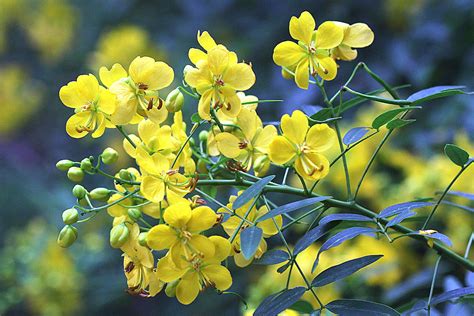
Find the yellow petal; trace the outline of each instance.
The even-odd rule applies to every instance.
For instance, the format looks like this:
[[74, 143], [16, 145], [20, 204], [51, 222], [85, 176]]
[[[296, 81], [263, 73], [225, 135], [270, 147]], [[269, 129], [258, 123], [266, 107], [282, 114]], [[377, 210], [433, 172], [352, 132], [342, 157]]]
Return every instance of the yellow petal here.
[[228, 117], [232, 118], [237, 117], [240, 112], [242, 107], [240, 99], [237, 95], [234, 89], [228, 86], [224, 86], [226, 87], [222, 87], [218, 90], [225, 96], [225, 101], [223, 106], [221, 109], [222, 113]]
[[164, 215], [164, 220], [171, 226], [178, 228], [186, 228], [187, 224], [191, 218], [191, 209], [188, 203], [179, 203], [177, 204], [173, 204], [166, 208]]
[[204, 91], [212, 86], [213, 82], [211, 81], [212, 75], [209, 70], [208, 67], [203, 67], [199, 68], [193, 68], [187, 71], [185, 75], [185, 79], [186, 83], [192, 87], [196, 88], [199, 91]]
[[159, 90], [164, 88], [170, 85], [174, 78], [174, 72], [172, 68], [165, 63], [160, 61], [156, 62], [153, 58], [149, 57], [141, 57], [139, 56], [134, 59], [130, 65], [129, 70], [130, 75], [133, 81], [137, 84], [143, 84], [147, 85], [149, 90]]
[[[264, 236], [265, 237], [273, 236], [274, 235], [278, 233], [278, 228], [281, 228], [282, 224], [282, 219], [281, 215], [279, 215], [275, 217], [271, 219], [265, 220], [257, 224], [258, 227], [262, 228]], [[257, 213], [257, 218], [261, 217], [262, 216], [267, 213], [268, 213], [268, 210], [266, 206], [261, 206], [263, 207], [260, 207]], [[273, 219], [276, 221], [274, 223]]]
[[154, 107], [151, 109], [146, 111], [148, 118], [154, 122], [154, 123], [159, 124], [163, 123], [167, 118], [168, 116], [168, 112], [165, 106], [161, 106], [158, 110], [158, 107]]
[[229, 133], [225, 132], [216, 135], [215, 138], [216, 143], [219, 150], [223, 155], [229, 158], [235, 158], [239, 156], [242, 150], [238, 147], [241, 142], [237, 137]]
[[273, 59], [275, 63], [280, 66], [286, 67], [290, 67], [298, 63], [303, 57], [304, 59], [306, 55], [306, 51], [301, 47], [297, 44], [291, 41], [286, 41], [278, 44], [275, 48], [273, 54]]
[[213, 91], [211, 90], [207, 90], [201, 97], [199, 101], [198, 108], [198, 113], [201, 118], [205, 120], [211, 120], [210, 111], [210, 104], [212, 99], [212, 95]]
[[210, 71], [215, 75], [217, 75], [222, 74], [229, 64], [229, 53], [226, 49], [219, 47], [215, 47], [208, 52], [208, 60], [207, 60]]
[[76, 108], [81, 107], [81, 106], [86, 104], [88, 100], [84, 100], [78, 93], [77, 86], [77, 81], [74, 81], [70, 82], [61, 88], [59, 92], [59, 96], [63, 104], [71, 108]]
[[255, 149], [263, 153], [267, 153], [268, 151], [268, 147], [269, 145], [277, 135], [277, 130], [275, 126], [271, 125], [266, 125], [261, 131], [257, 133], [253, 142], [253, 145]]
[[229, 289], [232, 284], [232, 278], [230, 273], [228, 269], [223, 266], [219, 265], [212, 264], [207, 266], [202, 269], [202, 273], [213, 283], [218, 290], [223, 291]]
[[255, 75], [253, 71], [251, 66], [245, 63], [240, 63], [229, 66], [224, 75], [223, 80], [225, 84], [231, 86], [233, 89], [243, 91], [249, 89], [255, 82]]
[[368, 25], [364, 23], [356, 23], [351, 25], [346, 31], [344, 35], [343, 43], [350, 47], [356, 48], [360, 48], [369, 46], [373, 42], [374, 38], [374, 34]]
[[160, 175], [164, 172], [168, 171], [170, 167], [170, 162], [166, 157], [159, 153], [155, 153], [151, 156], [142, 146], [138, 146], [136, 150], [137, 157], [136, 158], [137, 163], [142, 169], [151, 174]]
[[296, 160], [295, 163], [295, 169], [299, 175], [301, 175], [304, 179], [313, 181], [318, 180], [324, 177], [328, 174], [329, 170], [329, 162], [326, 157], [320, 154], [314, 153], [310, 153], [299, 156]]
[[81, 138], [87, 135], [88, 133], [87, 131], [83, 131], [79, 132], [77, 129], [78, 127], [86, 125], [90, 118], [91, 114], [88, 110], [84, 112], [80, 112], [71, 116], [67, 121], [66, 124], [66, 131], [68, 135], [74, 138]]
[[200, 291], [200, 286], [198, 274], [194, 272], [192, 272], [185, 275], [179, 282], [176, 289], [176, 297], [181, 304], [188, 305], [194, 301], [198, 295]]
[[[116, 204], [107, 208], [107, 211], [109, 215], [113, 217], [117, 217], [126, 216], [127, 214], [127, 208], [124, 207], [118, 204]], [[108, 199], [107, 203], [109, 204], [118, 200], [122, 198], [123, 197], [121, 194], [115, 193]], [[123, 200], [120, 204], [128, 206], [132, 205], [130, 199], [125, 199], [127, 200]]]
[[[136, 156], [136, 151], [135, 147], [132, 146], [128, 140], [124, 138], [123, 143], [123, 147], [125, 151], [130, 157], [135, 158]], [[141, 144], [140, 143], [141, 141], [139, 137], [133, 134], [130, 134], [128, 135], [135, 145]]]
[[207, 58], [207, 54], [201, 50], [200, 49], [190, 48], [189, 53], [188, 51], [188, 56], [191, 62], [196, 65], [199, 61], [208, 59]]
[[159, 203], [151, 203], [142, 207], [141, 209], [143, 212], [145, 214], [156, 219], [159, 219], [161, 216], [161, 212]]
[[309, 59], [307, 58], [303, 58], [298, 64], [295, 71], [295, 81], [298, 87], [302, 89], [308, 89], [309, 83]]
[[90, 101], [94, 101], [96, 98], [99, 92], [99, 84], [96, 77], [94, 75], [90, 74], [88, 75], [80, 75], [77, 79], [77, 92], [81, 99]]
[[102, 113], [96, 113], [95, 118], [94, 118], [96, 121], [96, 126], [95, 131], [90, 135], [94, 138], [98, 138], [102, 136], [104, 134], [106, 125], [105, 121], [106, 121], [105, 115]]
[[295, 110], [290, 117], [287, 113], [281, 118], [281, 127], [284, 136], [294, 143], [299, 145], [303, 143], [307, 132], [309, 127], [307, 118], [305, 114], [299, 110]]
[[296, 149], [294, 145], [288, 141], [289, 140], [282, 136], [276, 136], [269, 146], [268, 151], [269, 157], [271, 161], [277, 164], [282, 165], [287, 163], [295, 157], [296, 153]]
[[321, 24], [318, 28], [316, 32], [316, 40], [315, 45], [317, 49], [330, 49], [338, 46], [342, 41], [344, 37], [344, 30], [339, 26], [335, 23], [330, 21], [328, 21]]
[[200, 206], [196, 208], [191, 211], [191, 217], [187, 224], [187, 230], [194, 233], [198, 233], [209, 229], [215, 225], [217, 221], [217, 216], [215, 212], [210, 208], [206, 206]]
[[333, 56], [337, 59], [339, 59], [347, 61], [354, 60], [357, 56], [357, 50], [343, 44], [341, 44], [332, 51]]
[[153, 202], [158, 203], [162, 201], [164, 197], [165, 191], [165, 186], [163, 181], [162, 180], [152, 176], [145, 176], [142, 180], [140, 188], [142, 193], [144, 197]]
[[186, 272], [186, 270], [177, 268], [171, 259], [172, 258], [168, 255], [165, 256], [158, 261], [157, 267], [157, 271], [156, 272], [159, 279], [165, 282], [172, 282], [182, 277]]
[[239, 253], [235, 254], [234, 257], [235, 264], [239, 267], [242, 268], [246, 267], [252, 263], [254, 258], [246, 259], [240, 251]]
[[205, 259], [212, 259], [215, 253], [215, 246], [213, 242], [207, 237], [202, 235], [193, 235], [189, 241], [189, 245], [196, 251], [202, 254]]
[[209, 239], [214, 244], [215, 248], [214, 259], [219, 262], [221, 262], [227, 258], [230, 255], [231, 251], [231, 245], [228, 239], [224, 238], [223, 237], [214, 235], [215, 236], [210, 236]]
[[165, 284], [162, 280], [159, 279], [156, 270], [155, 272], [151, 271], [149, 276], [150, 280], [149, 285], [149, 296], [152, 297], [156, 296], [160, 291], [164, 288]]
[[236, 229], [239, 227], [242, 220], [236, 216], [231, 216], [228, 220], [223, 223], [222, 224], [223, 227], [226, 233], [230, 236], [232, 236]]
[[112, 123], [116, 125], [124, 125], [130, 122], [136, 114], [137, 106], [138, 104], [136, 99], [131, 99], [127, 101], [121, 100], [117, 103], [116, 111], [112, 114], [111, 119]]
[[108, 90], [104, 89], [103, 88], [100, 92], [99, 100], [99, 104], [98, 106], [101, 112], [102, 112], [109, 115], [113, 113], [116, 109], [116, 102], [117, 104], [116, 96]]
[[197, 40], [200, 45], [207, 51], [208, 51], [218, 45], [216, 43], [214, 40], [207, 31], [205, 31], [201, 33], [198, 30], [197, 36]]
[[336, 77], [337, 73], [337, 65], [333, 58], [331, 57], [317, 57], [317, 60], [318, 64], [316, 68], [318, 75], [322, 78], [327, 81], [332, 80]]
[[315, 21], [312, 15], [308, 11], [303, 11], [298, 18], [294, 16], [290, 19], [289, 30], [290, 34], [294, 39], [302, 41], [307, 45], [311, 42], [311, 38], [315, 27]]
[[247, 140], [250, 141], [254, 138], [257, 128], [262, 126], [262, 124], [258, 116], [255, 111], [252, 111], [245, 108], [242, 108], [237, 118], [237, 124], [240, 128], [244, 135]]
[[146, 241], [147, 239], [147, 245], [152, 249], [157, 250], [161, 250], [168, 249], [175, 243], [179, 241], [177, 234], [172, 228], [164, 224], [160, 224], [155, 226], [151, 228], [147, 234]]
[[142, 141], [149, 146], [150, 146], [152, 140], [156, 140], [157, 132], [159, 130], [160, 126], [152, 121], [147, 119], [143, 119], [138, 125], [138, 133]]
[[326, 124], [316, 124], [310, 128], [306, 137], [306, 143], [310, 148], [311, 151], [318, 152], [322, 152], [327, 150], [331, 148], [336, 142], [337, 137], [335, 131]]
[[99, 70], [99, 77], [101, 81], [106, 87], [110, 87], [113, 83], [122, 78], [123, 78], [127, 77], [127, 73], [123, 66], [117, 63], [112, 66], [110, 70], [109, 70], [105, 67], [101, 67]]

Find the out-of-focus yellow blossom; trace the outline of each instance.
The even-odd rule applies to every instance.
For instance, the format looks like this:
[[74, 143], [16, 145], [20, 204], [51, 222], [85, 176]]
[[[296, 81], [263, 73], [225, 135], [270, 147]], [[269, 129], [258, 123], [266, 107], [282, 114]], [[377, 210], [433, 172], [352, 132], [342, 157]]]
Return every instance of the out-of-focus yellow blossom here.
[[317, 124], [309, 128], [307, 116], [302, 112], [296, 109], [290, 117], [287, 113], [281, 118], [281, 128], [284, 135], [275, 137], [269, 146], [269, 156], [272, 161], [277, 164], [282, 165], [288, 164], [293, 165], [297, 173], [305, 179], [310, 180], [317, 180], [326, 176], [329, 171], [329, 163], [326, 157], [319, 153], [329, 150], [336, 141], [336, 133], [327, 124]]
[[60, 98], [64, 105], [75, 109], [75, 114], [69, 118], [66, 124], [66, 130], [69, 135], [74, 138], [80, 138], [85, 136], [89, 133], [92, 133], [92, 137], [96, 138], [102, 136], [108, 123], [108, 119], [116, 108], [116, 98], [110, 91], [99, 85], [97, 78], [93, 75], [81, 75], [75, 80], [62, 87], [59, 92]]
[[356, 23], [350, 25], [346, 23], [337, 21], [332, 21], [337, 25], [342, 28], [344, 32], [344, 36], [341, 44], [332, 50], [332, 54], [334, 58], [349, 61], [355, 59], [357, 56], [357, 50], [354, 48], [362, 48], [371, 45], [374, 39], [374, 34], [368, 25], [364, 23]]
[[207, 59], [202, 59], [198, 61], [195, 68], [193, 67], [186, 72], [185, 76], [185, 80], [187, 84], [196, 89], [201, 96], [198, 106], [198, 113], [202, 119], [211, 120], [211, 108], [213, 109], [218, 108], [230, 117], [236, 117], [239, 113], [242, 106], [239, 98], [236, 93], [238, 91], [244, 91], [250, 88], [255, 82], [255, 75], [250, 65], [243, 63], [238, 63], [237, 56], [228, 51], [224, 46], [216, 46], [209, 50], [207, 55]]
[[139, 26], [135, 25], [121, 25], [106, 32], [102, 33], [98, 41], [96, 50], [91, 57], [90, 63], [92, 69], [97, 69], [103, 66], [109, 67], [116, 63], [124, 65], [130, 64], [131, 61], [137, 56], [154, 56], [160, 60], [164, 60], [165, 58], [163, 51], [154, 46], [147, 31]]
[[207, 206], [200, 206], [191, 210], [190, 204], [184, 202], [170, 205], [164, 212], [164, 219], [166, 223], [157, 225], [150, 229], [147, 235], [147, 243], [150, 248], [158, 250], [170, 249], [170, 256], [175, 263], [178, 263], [182, 257], [189, 258], [195, 253], [206, 253], [214, 247], [210, 239], [200, 234], [200, 233], [209, 229], [216, 224], [218, 218], [215, 212]]
[[179, 302], [186, 305], [192, 303], [201, 291], [208, 287], [214, 287], [221, 291], [227, 290], [232, 285], [232, 278], [228, 269], [220, 264], [229, 256], [231, 248], [229, 241], [223, 237], [217, 236], [209, 236], [210, 246], [205, 251], [198, 253], [193, 253], [190, 258], [182, 259], [177, 263], [168, 255], [161, 259], [158, 263], [157, 269], [159, 277], [166, 282], [172, 282], [179, 279], [176, 289], [176, 296]]
[[138, 114], [143, 117], [147, 117], [156, 123], [159, 124], [166, 120], [168, 113], [164, 106], [164, 102], [159, 96], [159, 90], [168, 87], [172, 82], [174, 78], [174, 72], [172, 68], [164, 62], [156, 61], [150, 57], [142, 57], [138, 56], [131, 63], [128, 70], [128, 76], [124, 68], [119, 64], [114, 64], [110, 70], [105, 67], [101, 67], [99, 71], [100, 79], [117, 97], [118, 103], [116, 111], [112, 115], [111, 120], [114, 124], [119, 125], [130, 123], [138, 123], [136, 115]]
[[144, 149], [142, 147], [138, 147], [136, 160], [142, 171], [147, 174], [143, 176], [140, 189], [145, 198], [153, 202], [158, 203], [164, 199], [167, 190], [170, 190], [182, 197], [192, 189], [192, 180], [188, 179], [177, 170], [171, 169], [171, 162], [166, 157], [159, 153], [151, 155]]
[[[38, 108], [43, 98], [43, 94], [41, 86], [30, 78], [26, 72], [19, 66], [14, 64], [3, 67], [0, 67], [0, 101], [2, 113], [0, 116], [0, 135], [6, 136], [14, 132], [15, 129], [21, 127], [32, 115]], [[23, 88], [28, 85], [28, 89]]]
[[[263, 230], [263, 237], [260, 243], [254, 258], [247, 260], [241, 252], [240, 243], [240, 235], [241, 231], [249, 226], [248, 222], [244, 222], [236, 236], [232, 244], [232, 254], [234, 257], [235, 262], [237, 266], [242, 267], [248, 266], [254, 259], [260, 258], [267, 249], [267, 245], [265, 239], [277, 234], [282, 225], [282, 219], [281, 214], [273, 218], [262, 221], [255, 225]], [[235, 232], [239, 227], [242, 221], [242, 219], [245, 215], [254, 201], [253, 199], [234, 211], [236, 215], [230, 216], [230, 218], [222, 224], [225, 231], [229, 236], [233, 236]], [[269, 211], [265, 205], [258, 208], [254, 205], [247, 216], [247, 221], [254, 222]], [[237, 197], [238, 196], [232, 195], [229, 199], [229, 203], [227, 204], [227, 208], [220, 208], [219, 212], [223, 214], [229, 214], [229, 209], [233, 209], [232, 206]], [[238, 194], [239, 195], [244, 191], [239, 191]]]
[[285, 41], [277, 45], [274, 50], [273, 57], [274, 62], [278, 65], [286, 68], [295, 73], [295, 81], [298, 86], [303, 89], [307, 89], [309, 84], [309, 73], [314, 76], [317, 74], [325, 80], [331, 80], [335, 78], [337, 73], [337, 65], [330, 53], [332, 49], [340, 45], [344, 37], [344, 32], [342, 28], [338, 26], [333, 22], [329, 21], [323, 23], [315, 30], [316, 25], [313, 16], [308, 12], [304, 10], [299, 17], [293, 16], [290, 21], [289, 26], [290, 36], [299, 42]]
[[27, 33], [31, 42], [39, 51], [43, 59], [49, 63], [63, 56], [73, 45], [71, 45], [74, 35], [76, 24], [76, 19], [77, 13], [71, 5], [67, 1], [61, 0], [44, 0], [42, 1], [32, 1], [29, 10], [25, 10], [25, 15], [21, 17], [22, 25]]
[[236, 122], [237, 128], [232, 133], [226, 132], [218, 133], [215, 137], [215, 141], [220, 152], [228, 158], [232, 158], [241, 163], [244, 169], [249, 170], [254, 166], [256, 161], [261, 162], [256, 171], [257, 175], [265, 173], [271, 163], [267, 157], [269, 143], [277, 136], [277, 129], [272, 125], [268, 125], [264, 127], [256, 112], [243, 108], [237, 117]]

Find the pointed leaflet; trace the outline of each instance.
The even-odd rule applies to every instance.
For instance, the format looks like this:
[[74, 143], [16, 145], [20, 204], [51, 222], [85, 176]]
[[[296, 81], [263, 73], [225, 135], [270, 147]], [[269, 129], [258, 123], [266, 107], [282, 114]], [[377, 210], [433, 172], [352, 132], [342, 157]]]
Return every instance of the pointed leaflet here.
[[387, 218], [398, 214], [404, 211], [410, 210], [423, 207], [426, 206], [430, 206], [434, 204], [430, 202], [403, 202], [405, 203], [401, 203], [390, 206], [384, 209], [378, 214], [378, 218]]
[[390, 307], [383, 304], [367, 301], [361, 300], [345, 299], [341, 299], [330, 302], [326, 306], [326, 308], [333, 313], [341, 315], [362, 316], [391, 316], [400, 315], [397, 311]]
[[415, 119], [410, 119], [406, 120], [398, 118], [396, 118], [387, 123], [387, 128], [389, 129], [393, 129], [402, 127], [410, 124], [416, 121]]
[[255, 254], [262, 239], [263, 231], [260, 227], [255, 226], [251, 226], [243, 230], [240, 235], [240, 240], [242, 253], [246, 260], [250, 260]]
[[323, 235], [327, 233], [327, 226], [325, 225], [319, 225], [307, 232], [303, 237], [298, 240], [294, 247], [293, 255], [296, 255], [300, 253], [310, 246], [313, 243], [323, 236]]
[[304, 287], [297, 287], [288, 290], [276, 295], [275, 294], [268, 297], [258, 306], [254, 313], [255, 316], [259, 316], [276, 315], [280, 313], [288, 308], [297, 302], [307, 289]]
[[324, 242], [319, 251], [316, 258], [312, 268], [313, 273], [319, 262], [319, 257], [321, 253], [339, 245], [345, 241], [353, 238], [362, 234], [376, 233], [376, 229], [365, 227], [352, 227], [339, 232], [331, 237], [325, 242]]
[[289, 260], [289, 254], [286, 252], [282, 250], [278, 249], [273, 249], [264, 253], [262, 257], [254, 262], [254, 264], [265, 265], [272, 265], [284, 262], [285, 261]]
[[386, 227], [390, 227], [396, 225], [400, 223], [404, 220], [417, 214], [414, 212], [410, 210], [404, 210], [392, 219], [386, 224]]
[[453, 195], [462, 197], [470, 200], [474, 200], [474, 194], [472, 193], [463, 192], [457, 191], [448, 191], [447, 194], [449, 195]]
[[280, 206], [270, 211], [262, 216], [256, 220], [256, 222], [260, 222], [267, 219], [275, 217], [275, 216], [283, 214], [292, 212], [300, 209], [328, 199], [333, 198], [330, 196], [320, 196], [318, 197], [310, 198], [294, 202]]
[[373, 129], [378, 129], [389, 122], [393, 120], [399, 113], [414, 109], [419, 109], [422, 107], [412, 106], [406, 106], [408, 107], [404, 107], [390, 110], [383, 113], [378, 116], [373, 120], [372, 125]]
[[362, 215], [357, 214], [345, 213], [340, 213], [336, 214], [331, 214], [322, 218], [319, 223], [319, 225], [323, 225], [333, 221], [355, 221], [368, 222], [372, 222], [374, 221], [370, 218]]
[[349, 145], [354, 143], [358, 141], [364, 137], [370, 129], [371, 128], [365, 127], [356, 127], [351, 129], [345, 134], [343, 138], [343, 142], [345, 145]]
[[417, 233], [413, 233], [413, 235], [418, 235], [426, 237], [426, 238], [438, 240], [444, 243], [450, 247], [452, 247], [452, 243], [449, 238], [445, 235], [438, 232], [428, 233], [431, 231], [420, 231]]
[[[474, 294], [474, 287], [463, 287], [465, 288], [461, 288], [445, 292], [432, 298], [430, 305], [433, 306], [438, 304], [465, 296]], [[427, 302], [425, 301], [419, 301], [407, 312], [411, 313], [427, 308]]]
[[434, 87], [428, 88], [417, 92], [409, 96], [407, 100], [412, 102], [412, 105], [419, 104], [429, 100], [435, 99], [458, 94], [467, 94], [467, 92], [463, 91], [464, 86], [436, 86]]
[[447, 144], [444, 149], [444, 151], [446, 155], [452, 162], [461, 167], [462, 167], [467, 163], [469, 159], [469, 155], [466, 151], [459, 147], [455, 145], [451, 144]]
[[338, 265], [329, 268], [325, 270], [315, 277], [311, 285], [314, 287], [320, 287], [331, 283], [344, 278], [356, 272], [364, 267], [373, 263], [384, 256], [382, 255], [370, 255], [347, 261]]
[[308, 301], [302, 300], [300, 300], [296, 302], [296, 303], [289, 307], [289, 309], [293, 310], [300, 313], [301, 314], [312, 314], [312, 313], [314, 310], [313, 306]]
[[242, 193], [237, 198], [233, 203], [232, 207], [234, 210], [239, 208], [246, 204], [249, 201], [254, 198], [257, 198], [260, 194], [264, 188], [274, 177], [273, 175], [269, 176], [261, 179], [255, 183], [253, 184]]

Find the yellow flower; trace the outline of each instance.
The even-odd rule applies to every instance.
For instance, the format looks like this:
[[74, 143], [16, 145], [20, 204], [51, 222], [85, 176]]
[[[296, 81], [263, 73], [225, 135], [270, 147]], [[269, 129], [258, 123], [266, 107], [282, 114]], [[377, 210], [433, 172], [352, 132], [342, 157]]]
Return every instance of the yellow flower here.
[[[198, 42], [204, 50], [194, 48], [190, 48], [189, 53], [188, 51], [188, 56], [191, 62], [196, 65], [202, 60], [207, 60], [207, 52], [216, 47], [220, 47], [226, 49], [222, 44], [217, 44], [210, 34], [206, 30], [201, 34], [198, 30], [197, 37]], [[228, 52], [232, 55], [231, 58], [237, 60], [237, 55], [233, 52]]]
[[[218, 133], [215, 137], [215, 141], [219, 150], [224, 156], [237, 160], [247, 170], [253, 167], [255, 162], [260, 158], [265, 159], [268, 151], [268, 145], [277, 135], [277, 129], [272, 125], [268, 125], [263, 128], [263, 125], [256, 112], [243, 108], [236, 119], [236, 125], [240, 128], [235, 130], [231, 133], [227, 132]], [[269, 162], [267, 158], [268, 164], [269, 166]]]
[[357, 23], [350, 25], [346, 23], [336, 21], [332, 21], [337, 25], [342, 28], [344, 32], [344, 36], [341, 44], [332, 50], [332, 54], [334, 58], [349, 61], [355, 59], [357, 56], [357, 50], [353, 48], [362, 48], [371, 45], [374, 39], [374, 34], [368, 25], [364, 23]]
[[[171, 127], [173, 137], [177, 140], [179, 144], [179, 148], [181, 148], [187, 140], [188, 136], [186, 133], [186, 123], [183, 122], [183, 115], [181, 111], [174, 113], [173, 119], [173, 123]], [[188, 143], [184, 147], [181, 153], [176, 162], [176, 167], [184, 167], [185, 174], [193, 174], [196, 170], [196, 165], [192, 157], [192, 150], [188, 141]]]
[[129, 123], [137, 123], [137, 113], [141, 116], [149, 118], [158, 124], [163, 122], [167, 118], [168, 112], [164, 106], [164, 102], [159, 96], [158, 90], [168, 87], [172, 82], [174, 78], [174, 72], [172, 68], [164, 62], [156, 61], [150, 57], [142, 57], [138, 56], [132, 61], [129, 67], [128, 76], [124, 68], [119, 64], [114, 64], [109, 71], [106, 67], [101, 67], [99, 73], [101, 81], [117, 96], [118, 102], [117, 110], [112, 114], [112, 122], [117, 125], [121, 125]]
[[[267, 249], [266, 241], [263, 238], [268, 238], [274, 235], [278, 234], [278, 230], [282, 225], [282, 219], [281, 215], [276, 216], [276, 217], [262, 221], [256, 224], [257, 227], [261, 228], [263, 232], [263, 236], [256, 253], [254, 257], [256, 259], [260, 258]], [[243, 218], [254, 201], [253, 199], [234, 211], [236, 215], [231, 216], [228, 220], [222, 223], [222, 225], [225, 231], [229, 236], [233, 236], [235, 232], [239, 227]], [[236, 265], [240, 267], [244, 267], [250, 264], [254, 259], [246, 260], [241, 252], [240, 243], [240, 232], [245, 228], [249, 226], [248, 222], [244, 222], [232, 244], [232, 252]], [[254, 222], [269, 211], [265, 205], [258, 208], [254, 205], [247, 216], [247, 221]], [[231, 209], [234, 201], [236, 200], [237, 196], [233, 195], [230, 198], [226, 208], [219, 209], [219, 213], [229, 213], [228, 209]], [[238, 194], [239, 195], [244, 191], [239, 191]]]
[[66, 130], [69, 135], [74, 138], [80, 138], [92, 131], [92, 137], [96, 138], [102, 136], [105, 130], [109, 116], [116, 110], [116, 97], [109, 91], [100, 85], [94, 75], [90, 74], [88, 75], [80, 75], [76, 81], [69, 82], [68, 84], [60, 89], [59, 94], [62, 103], [68, 107], [75, 109], [75, 114], [69, 118], [66, 124]]
[[191, 68], [185, 75], [185, 81], [192, 87], [196, 89], [201, 96], [198, 107], [198, 113], [202, 119], [210, 120], [211, 105], [214, 108], [219, 108], [227, 115], [231, 117], [235, 117], [239, 114], [241, 107], [241, 102], [236, 93], [238, 91], [244, 91], [250, 88], [255, 82], [255, 75], [250, 65], [243, 63], [237, 63], [237, 55], [230, 53], [224, 46], [217, 46], [209, 50], [206, 59], [199, 60], [195, 68]]
[[326, 176], [329, 171], [329, 163], [326, 157], [320, 154], [322, 152], [331, 148], [336, 140], [336, 134], [327, 124], [317, 124], [309, 128], [307, 116], [302, 112], [296, 109], [291, 117], [286, 113], [281, 120], [281, 128], [284, 135], [275, 137], [269, 147], [269, 157], [275, 163], [280, 165], [289, 164], [293, 164], [296, 171], [299, 175], [308, 180], [317, 180]]
[[299, 18], [293, 16], [290, 21], [289, 28], [290, 34], [292, 38], [299, 42], [285, 41], [277, 45], [274, 50], [273, 59], [276, 64], [295, 72], [295, 81], [298, 86], [303, 89], [307, 89], [309, 84], [309, 72], [314, 76], [317, 74], [325, 80], [330, 80], [334, 79], [337, 73], [337, 64], [330, 55], [331, 49], [335, 48], [342, 42], [344, 35], [342, 28], [336, 25], [336, 23], [328, 21], [323, 23], [315, 31], [315, 20], [309, 12], [303, 11]]
[[229, 241], [223, 237], [217, 236], [212, 236], [208, 238], [211, 242], [211, 246], [207, 251], [200, 254], [194, 254], [186, 260], [182, 260], [176, 265], [172, 259], [167, 255], [158, 262], [157, 268], [158, 276], [166, 282], [172, 282], [179, 279], [176, 289], [176, 296], [179, 302], [187, 305], [193, 302], [201, 291], [208, 287], [214, 287], [221, 291], [227, 290], [232, 284], [232, 277], [228, 269], [220, 264], [229, 256], [231, 248]]
[[192, 187], [193, 180], [188, 179], [177, 170], [171, 170], [171, 162], [165, 156], [158, 152], [151, 155], [142, 147], [140, 145], [137, 149], [137, 153], [136, 160], [142, 171], [146, 173], [142, 179], [140, 190], [145, 198], [153, 202], [158, 203], [163, 200], [168, 190], [172, 191], [180, 196], [183, 196], [189, 192]]

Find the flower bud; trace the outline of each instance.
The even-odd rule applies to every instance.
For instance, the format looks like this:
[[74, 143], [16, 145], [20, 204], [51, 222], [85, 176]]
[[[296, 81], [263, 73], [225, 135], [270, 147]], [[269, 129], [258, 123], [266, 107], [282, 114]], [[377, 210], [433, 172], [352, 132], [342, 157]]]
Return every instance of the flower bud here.
[[67, 176], [71, 181], [76, 182], [80, 182], [82, 181], [84, 177], [84, 173], [81, 168], [77, 167], [72, 167], [68, 169]]
[[198, 159], [197, 166], [197, 171], [200, 173], [206, 174], [208, 172], [207, 167], [207, 166], [206, 162], [202, 159]]
[[123, 246], [125, 244], [129, 237], [129, 228], [123, 223], [113, 227], [110, 232], [110, 243], [113, 248], [119, 248]]
[[135, 179], [133, 175], [129, 171], [125, 169], [121, 169], [119, 172], [119, 178], [126, 181], [134, 181]]
[[70, 225], [65, 225], [62, 229], [59, 234], [57, 240], [58, 245], [64, 248], [66, 248], [70, 246], [74, 243], [78, 236], [76, 228]]
[[118, 159], [119, 156], [117, 151], [114, 149], [109, 147], [105, 149], [104, 150], [101, 155], [102, 162], [107, 165], [115, 163]]
[[109, 197], [111, 192], [109, 189], [105, 188], [95, 188], [97, 189], [93, 189], [89, 194], [90, 198], [100, 201], [104, 201], [108, 200]]
[[141, 246], [145, 246], [145, 247], [147, 246], [147, 242], [146, 240], [147, 236], [147, 232], [141, 232], [138, 236], [138, 242]]
[[169, 297], [175, 297], [176, 295], [176, 290], [178, 283], [178, 279], [167, 284], [165, 290], [165, 294]]
[[75, 163], [74, 162], [70, 160], [64, 159], [65, 160], [61, 160], [56, 163], [56, 168], [60, 170], [61, 171], [66, 171], [73, 166], [74, 166]]
[[292, 80], [294, 79], [294, 75], [287, 71], [286, 69], [282, 68], [281, 70], [281, 74], [283, 78], [288, 80]]
[[136, 221], [142, 217], [142, 214], [140, 210], [136, 208], [131, 208], [129, 209], [128, 210], [128, 215], [132, 220]]
[[199, 135], [199, 140], [202, 142], [207, 142], [208, 136], [209, 135], [208, 131], [204, 130], [200, 132]]
[[79, 217], [78, 211], [74, 208], [72, 208], [65, 210], [62, 214], [62, 218], [63, 222], [67, 225], [70, 225], [76, 223]]
[[269, 158], [265, 155], [262, 155], [255, 160], [254, 165], [254, 171], [257, 176], [262, 176], [266, 174], [270, 166], [270, 162]]
[[172, 113], [180, 111], [182, 109], [184, 102], [184, 96], [181, 91], [177, 88], [175, 89], [169, 93], [165, 101], [165, 106], [168, 111]]
[[92, 163], [90, 159], [89, 158], [85, 158], [81, 161], [80, 166], [80, 167], [82, 170], [91, 172], [93, 169]]
[[73, 195], [79, 200], [84, 198], [87, 193], [87, 190], [81, 185], [75, 185], [72, 190]]
[[189, 71], [193, 69], [194, 69], [194, 67], [190, 65], [186, 65], [183, 70], [183, 79]]

